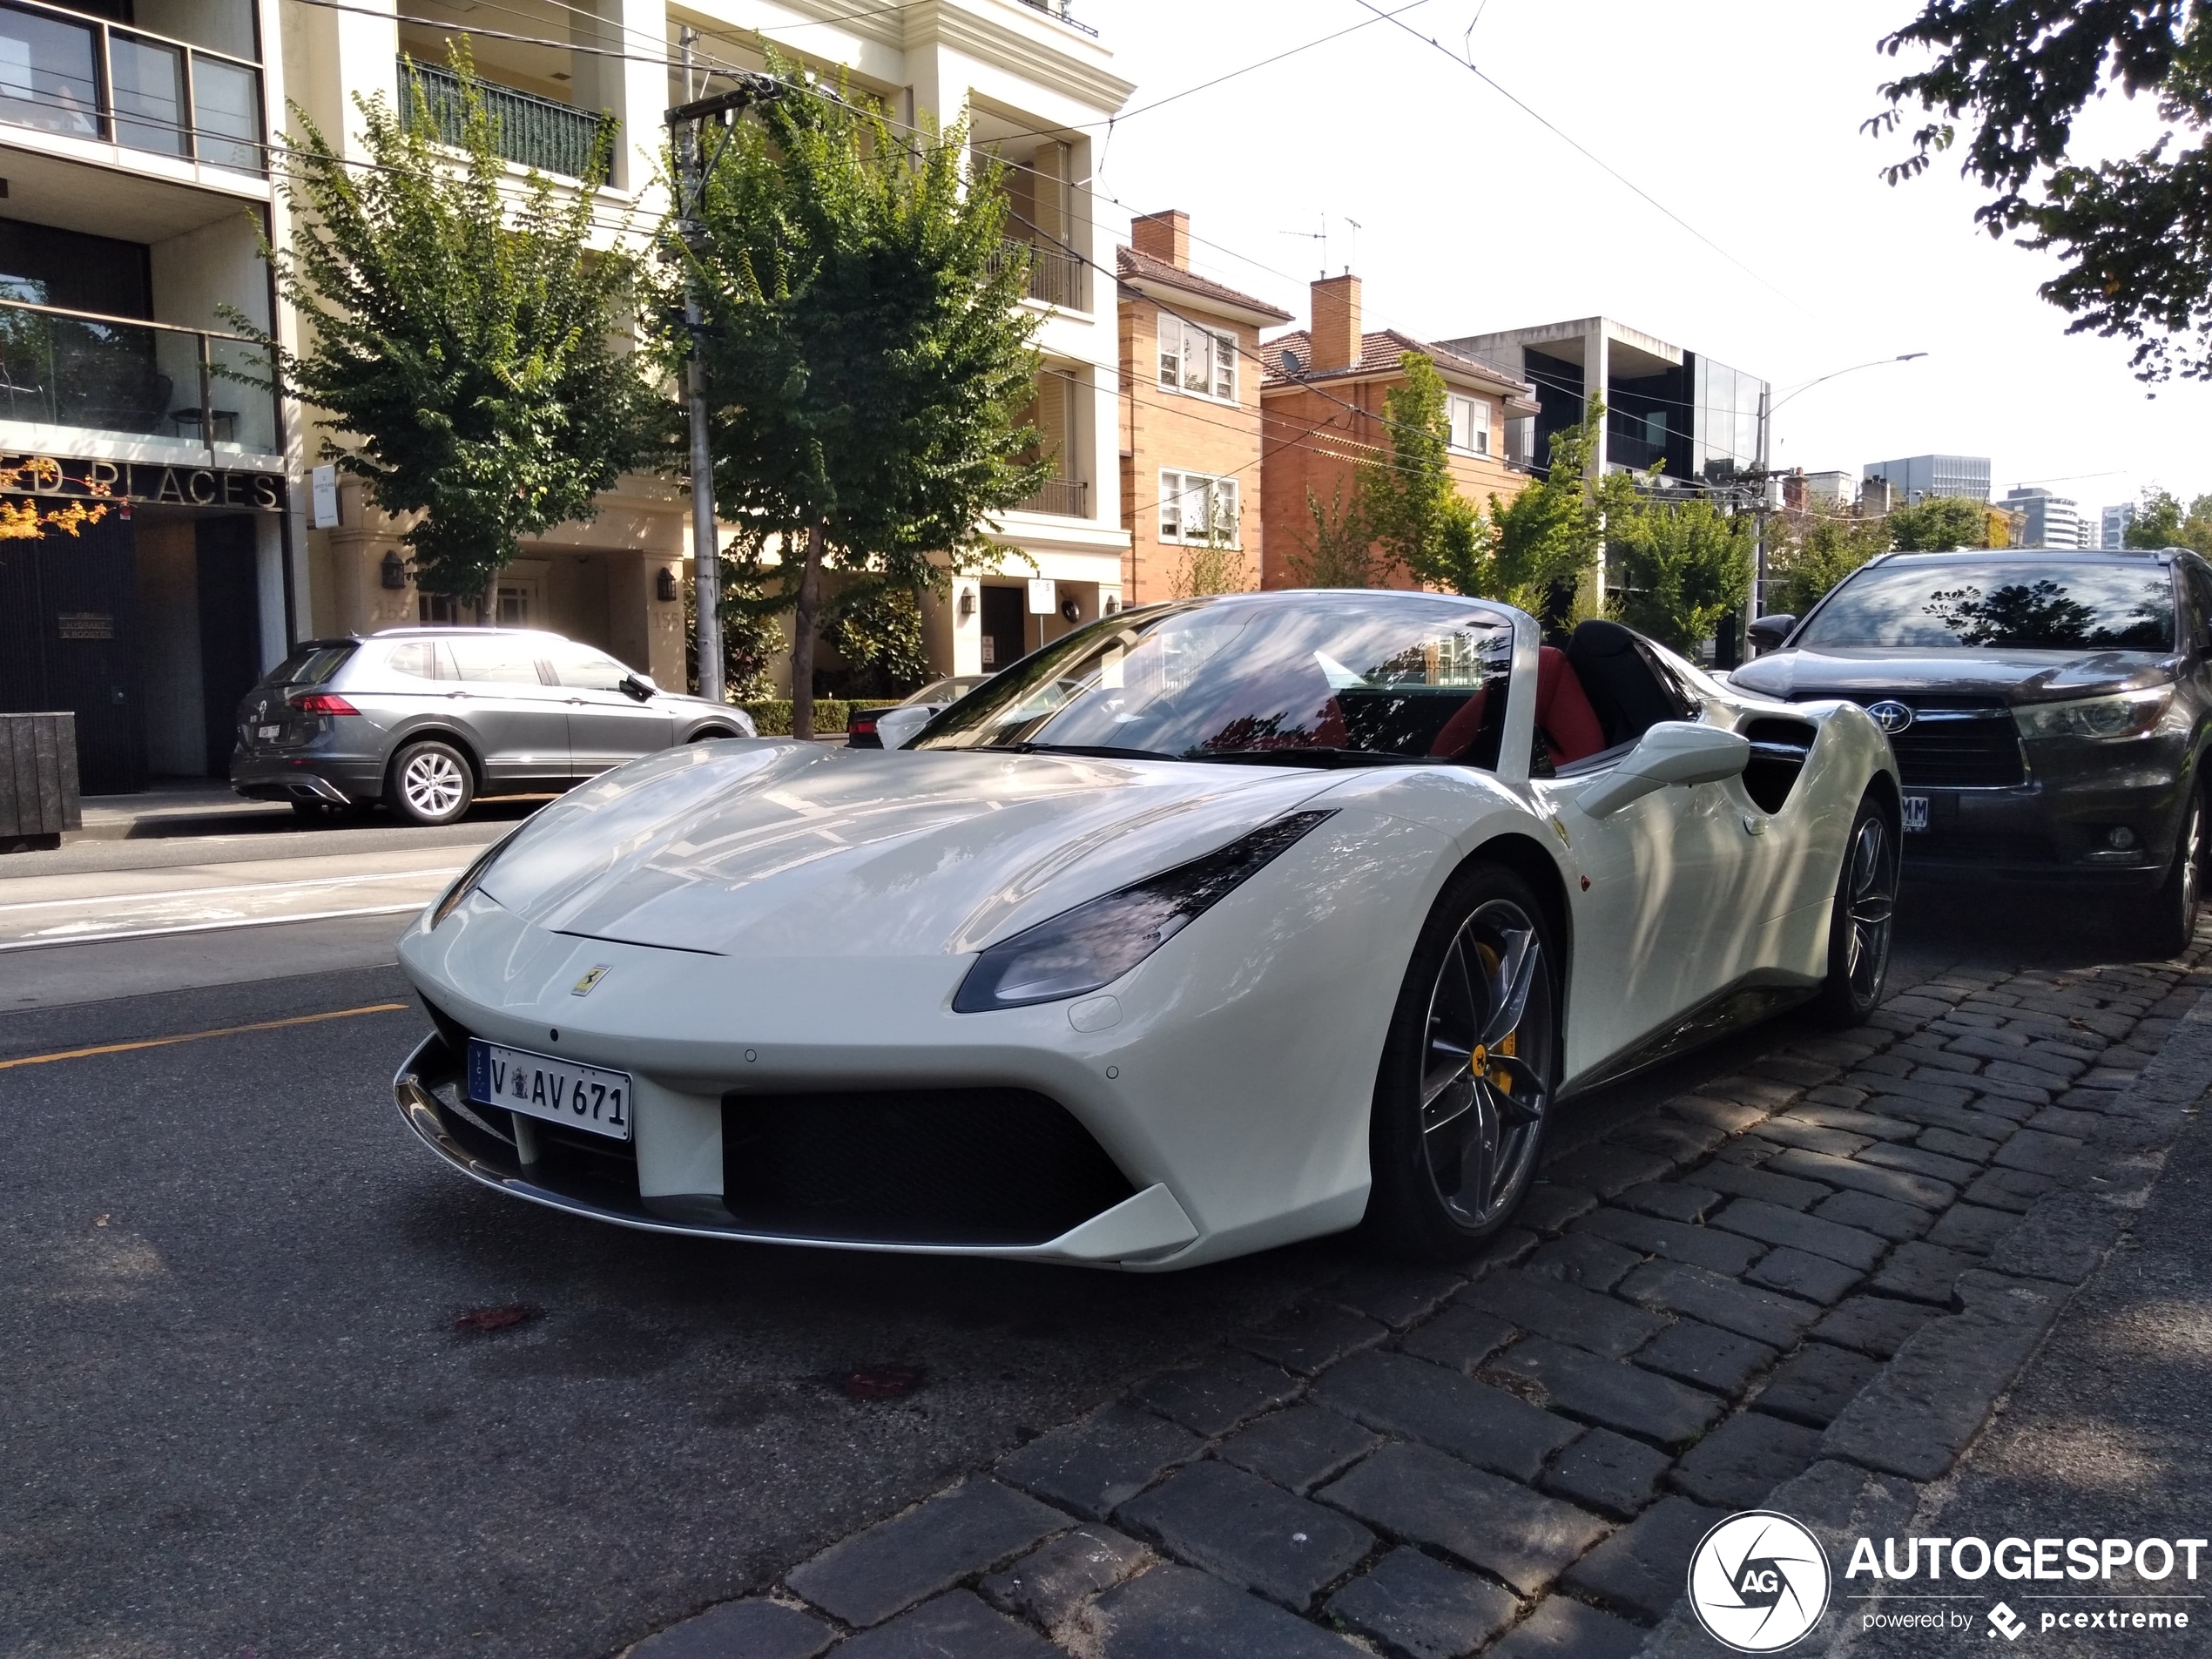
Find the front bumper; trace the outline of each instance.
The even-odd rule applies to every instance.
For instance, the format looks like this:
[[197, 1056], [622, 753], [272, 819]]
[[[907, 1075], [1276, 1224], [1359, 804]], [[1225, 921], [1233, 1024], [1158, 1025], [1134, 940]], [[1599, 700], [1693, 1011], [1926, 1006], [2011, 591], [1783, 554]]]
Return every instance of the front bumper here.
[[[2006, 788], [1948, 788], [1902, 783], [1903, 793], [1928, 798], [1929, 828], [1904, 836], [1905, 874], [1911, 876], [2080, 882], [2126, 889], [2155, 887], [2167, 873], [2178, 835], [2182, 809], [2194, 782], [2184, 750], [2175, 753], [2161, 745], [2129, 755], [2083, 753], [2090, 745], [2068, 744], [2067, 755], [2034, 752], [2057, 745], [2032, 745], [2028, 782]], [[2113, 831], [2130, 831], [2134, 844], [2124, 850], [2109, 845]]]

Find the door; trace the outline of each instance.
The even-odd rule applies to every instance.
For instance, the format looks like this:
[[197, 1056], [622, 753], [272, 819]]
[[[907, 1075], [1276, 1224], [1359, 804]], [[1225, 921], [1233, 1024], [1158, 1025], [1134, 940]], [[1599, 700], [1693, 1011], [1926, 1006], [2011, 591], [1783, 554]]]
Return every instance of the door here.
[[673, 735], [673, 716], [651, 701], [637, 698], [619, 689], [633, 671], [607, 654], [571, 642], [549, 642], [547, 654], [565, 698], [571, 773], [580, 780], [669, 745]]
[[85, 796], [138, 792], [146, 786], [146, 745], [137, 645], [135, 550], [131, 524], [111, 511], [102, 521], [83, 526], [77, 536], [0, 542], [0, 703], [13, 711], [72, 711], [81, 791]]
[[494, 789], [564, 788], [570, 779], [566, 693], [544, 681], [537, 667], [543, 640], [532, 635], [457, 634], [448, 643], [460, 684], [444, 699], [453, 717], [475, 745], [483, 765], [487, 784]]
[[236, 745], [238, 705], [260, 678], [260, 624], [255, 520], [244, 515], [201, 517], [195, 523], [196, 585], [207, 776], [227, 777], [231, 757]]
[[996, 586], [986, 584], [981, 587], [981, 627], [982, 637], [982, 668], [987, 674], [1006, 668], [1026, 654], [1026, 589], [1021, 586]]

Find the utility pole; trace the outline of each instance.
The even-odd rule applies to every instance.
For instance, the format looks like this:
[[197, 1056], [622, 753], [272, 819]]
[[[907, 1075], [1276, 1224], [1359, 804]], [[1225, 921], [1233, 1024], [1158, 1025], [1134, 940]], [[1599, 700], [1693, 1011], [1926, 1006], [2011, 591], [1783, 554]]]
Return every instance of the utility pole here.
[[[706, 370], [699, 341], [704, 320], [697, 281], [686, 277], [685, 320], [690, 343], [687, 378], [690, 430], [695, 612], [695, 650], [700, 697], [718, 704], [725, 699], [718, 586], [718, 547], [709, 438]], [[746, 71], [735, 73], [736, 91], [691, 101], [693, 46], [698, 31], [686, 24], [680, 37], [685, 103], [664, 113], [678, 166], [678, 228], [688, 248], [698, 248], [705, 233], [698, 216], [705, 180], [704, 125], [710, 121], [731, 122], [748, 105], [779, 97], [784, 88], [772, 78]]]

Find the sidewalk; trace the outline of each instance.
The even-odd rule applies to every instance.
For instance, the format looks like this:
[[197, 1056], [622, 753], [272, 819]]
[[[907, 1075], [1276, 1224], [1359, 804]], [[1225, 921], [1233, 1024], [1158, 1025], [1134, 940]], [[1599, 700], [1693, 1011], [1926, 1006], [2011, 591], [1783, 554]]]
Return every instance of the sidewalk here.
[[138, 794], [84, 797], [83, 803], [83, 828], [64, 835], [64, 845], [81, 840], [111, 840], [183, 835], [221, 834], [285, 828], [299, 820], [287, 803], [249, 800], [236, 794], [227, 784], [206, 779], [162, 779]]
[[[1573, 1123], [1511, 1229], [1461, 1272], [1376, 1264], [1312, 1285], [1298, 1309], [1134, 1387], [1123, 1399], [1038, 1435], [921, 1504], [826, 1548], [769, 1583], [637, 1644], [631, 1659], [954, 1652], [965, 1656], [1354, 1655], [1348, 1634], [1393, 1654], [1605, 1659], [1722, 1652], [1676, 1606], [1693, 1545], [1726, 1514], [1770, 1503], [1826, 1534], [1903, 1532], [1928, 1488], [1951, 1474], [2070, 1298], [2134, 1220], [2206, 1077], [2208, 1016], [2188, 1020], [2211, 979], [2203, 934], [2182, 964], [1939, 976], [1895, 999], [1863, 1030], [1797, 1042], [1659, 1108]], [[1835, 1611], [1795, 1652], [1824, 1652], [1842, 1619]]]

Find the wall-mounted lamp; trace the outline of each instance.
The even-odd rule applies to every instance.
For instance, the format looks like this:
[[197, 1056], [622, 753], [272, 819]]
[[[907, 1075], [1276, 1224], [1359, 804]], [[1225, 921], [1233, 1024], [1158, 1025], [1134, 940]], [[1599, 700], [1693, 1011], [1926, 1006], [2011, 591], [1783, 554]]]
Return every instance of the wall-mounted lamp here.
[[959, 594], [956, 608], [958, 619], [964, 624], [975, 614], [977, 604], [975, 590], [971, 588], [962, 588]]
[[1104, 600], [1103, 607], [1103, 614], [1108, 616], [1118, 614], [1122, 607], [1120, 597], [1116, 595], [1109, 594]]
[[658, 600], [664, 603], [674, 602], [678, 597], [676, 579], [672, 570], [664, 566], [660, 569], [656, 576], [655, 592]]
[[407, 576], [405, 565], [401, 556], [395, 550], [387, 552], [380, 564], [381, 587], [388, 590], [401, 590], [407, 586]]
[[1066, 623], [1072, 624], [1081, 620], [1081, 607], [1078, 600], [1072, 597], [1063, 600], [1060, 606], [1060, 613]]

